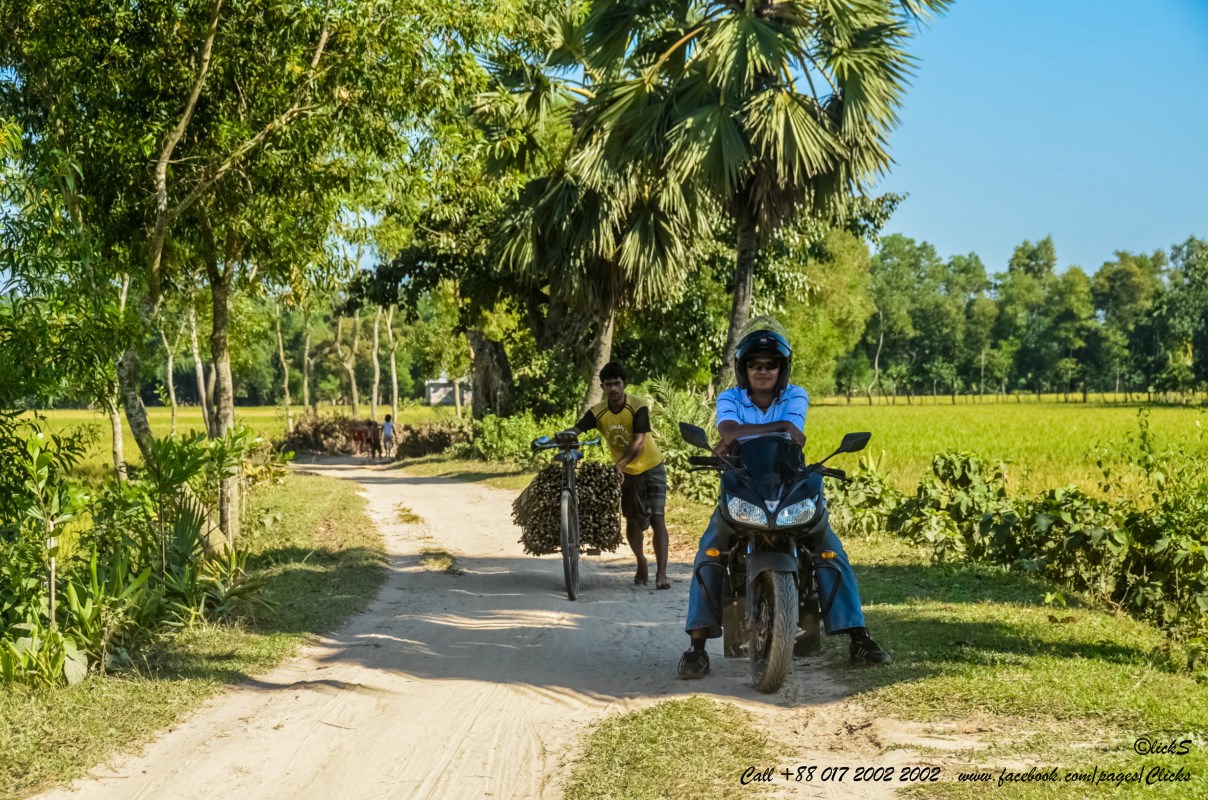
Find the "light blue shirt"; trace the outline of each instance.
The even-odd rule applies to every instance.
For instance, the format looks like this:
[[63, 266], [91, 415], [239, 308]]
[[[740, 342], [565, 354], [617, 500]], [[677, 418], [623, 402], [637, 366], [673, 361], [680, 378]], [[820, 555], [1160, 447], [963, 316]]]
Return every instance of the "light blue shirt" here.
[[766, 411], [758, 408], [751, 400], [746, 390], [736, 387], [725, 390], [718, 396], [716, 421], [718, 425], [726, 421], [733, 421], [739, 424], [762, 424], [781, 421], [791, 421], [803, 432], [809, 402], [807, 393], [802, 387], [790, 384], [780, 393]]

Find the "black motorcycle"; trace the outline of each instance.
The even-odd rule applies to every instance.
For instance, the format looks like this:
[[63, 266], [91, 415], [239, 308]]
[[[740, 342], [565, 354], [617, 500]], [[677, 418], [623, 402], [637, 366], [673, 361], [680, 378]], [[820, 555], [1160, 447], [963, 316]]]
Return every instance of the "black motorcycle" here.
[[[863, 451], [872, 434], [866, 432], [846, 434], [837, 450], [818, 463], [805, 465], [802, 449], [784, 432], [736, 439], [726, 456], [690, 456], [689, 461], [698, 469], [714, 469], [722, 473], [719, 501], [719, 548], [706, 553], [719, 561], [702, 562], [694, 577], [704, 587], [701, 571], [710, 568], [724, 570], [720, 610], [705, 590], [706, 600], [722, 620], [724, 656], [741, 657], [745, 649], [750, 657], [755, 688], [766, 693], [778, 691], [788, 673], [794, 655], [809, 656], [821, 653], [822, 618], [832, 605], [838, 584], [825, 598], [819, 596], [818, 570], [839, 570], [830, 562], [836, 554], [821, 548], [829, 517], [823, 492], [823, 476], [846, 480], [844, 471], [823, 466], [833, 455]], [[680, 422], [681, 437], [689, 444], [708, 449], [709, 443], [704, 429]]]

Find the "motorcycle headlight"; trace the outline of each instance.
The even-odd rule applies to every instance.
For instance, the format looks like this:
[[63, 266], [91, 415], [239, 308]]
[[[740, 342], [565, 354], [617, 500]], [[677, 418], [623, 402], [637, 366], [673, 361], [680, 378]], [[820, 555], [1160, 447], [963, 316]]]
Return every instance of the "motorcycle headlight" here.
[[756, 526], [766, 527], [768, 523], [766, 512], [757, 506], [742, 499], [734, 496], [730, 496], [727, 503], [727, 509], [730, 516], [734, 521]]
[[812, 499], [808, 499], [784, 508], [776, 516], [776, 526], [790, 526], [803, 524], [809, 522], [814, 516], [816, 512], [816, 505]]

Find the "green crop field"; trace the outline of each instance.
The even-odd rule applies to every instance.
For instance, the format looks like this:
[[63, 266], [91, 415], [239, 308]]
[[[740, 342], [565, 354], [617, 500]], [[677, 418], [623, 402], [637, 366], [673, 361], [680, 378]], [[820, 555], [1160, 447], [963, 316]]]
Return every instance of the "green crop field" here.
[[[97, 411], [84, 409], [42, 411], [37, 413], [46, 418], [48, 426], [55, 433], [77, 428], [90, 428], [98, 437], [81, 469], [85, 474], [99, 474], [103, 468], [111, 465], [111, 430], [108, 416]], [[283, 406], [269, 407], [236, 407], [236, 422], [246, 425], [258, 434], [270, 438], [280, 438], [285, 430], [285, 415]], [[432, 407], [408, 404], [400, 407], [399, 422], [412, 424], [454, 415], [453, 407]], [[204, 430], [201, 411], [198, 406], [180, 406], [177, 415], [177, 434]], [[167, 436], [171, 428], [171, 411], [165, 407], [147, 407], [153, 432], [157, 436]], [[123, 416], [123, 437], [125, 458], [132, 463], [142, 463], [139, 451]], [[320, 407], [320, 414], [348, 414], [347, 407]], [[364, 403], [359, 410], [362, 418], [369, 418], [369, 405]], [[379, 420], [389, 411], [389, 406], [379, 406]], [[295, 405], [293, 412], [295, 419], [302, 414], [303, 408]]]
[[[826, 399], [813, 402], [806, 422], [807, 457], [821, 457], [831, 450], [847, 431], [870, 430], [874, 435], [867, 451], [902, 489], [912, 489], [938, 452], [961, 450], [1010, 462], [1008, 475], [1013, 487], [1034, 490], [1074, 483], [1093, 490], [1098, 473], [1089, 452], [1106, 443], [1119, 442], [1136, 430], [1139, 405], [1119, 403], [1069, 403], [1047, 398], [1039, 403], [1030, 397], [1023, 402], [950, 403], [947, 398], [924, 398], [911, 406], [902, 401], [893, 405]], [[1149, 409], [1151, 429], [1166, 440], [1183, 442], [1193, 447], [1208, 447], [1208, 440], [1201, 438], [1202, 427], [1208, 424], [1204, 410], [1179, 406], [1154, 406]], [[97, 469], [110, 463], [110, 438], [108, 418], [90, 410], [43, 411], [53, 431], [91, 425], [99, 437], [90, 454], [88, 469]], [[286, 423], [281, 407], [239, 407], [236, 417], [261, 435], [279, 437]], [[400, 422], [415, 423], [453, 414], [451, 407], [408, 406], [400, 410]], [[178, 414], [177, 432], [202, 429], [201, 414], [196, 407], [181, 407]], [[168, 434], [170, 413], [167, 408], [155, 407], [148, 409], [156, 436]], [[139, 453], [127, 427], [124, 437], [126, 458], [137, 463]], [[846, 455], [834, 463], [853, 468], [857, 458]], [[323, 413], [347, 413], [345, 408], [326, 408]], [[362, 416], [368, 417], [368, 406], [362, 407]]]
[[[847, 431], [871, 431], [873, 435], [867, 450], [902, 489], [912, 489], [929, 467], [933, 454], [960, 449], [990, 459], [1010, 461], [1008, 477], [1014, 487], [1035, 490], [1074, 483], [1093, 490], [1099, 473], [1089, 451], [1108, 442], [1120, 442], [1137, 430], [1138, 404], [1111, 403], [1022, 402], [949, 404], [945, 398], [938, 403], [928, 397], [926, 404], [875, 405], [817, 402], [811, 407], [806, 422], [807, 457], [819, 458], [832, 451]], [[1154, 406], [1149, 409], [1151, 430], [1167, 441], [1180, 441], [1195, 447], [1208, 447], [1200, 432], [1208, 422], [1202, 410], [1177, 406]], [[842, 465], [852, 467], [857, 459], [848, 455]]]

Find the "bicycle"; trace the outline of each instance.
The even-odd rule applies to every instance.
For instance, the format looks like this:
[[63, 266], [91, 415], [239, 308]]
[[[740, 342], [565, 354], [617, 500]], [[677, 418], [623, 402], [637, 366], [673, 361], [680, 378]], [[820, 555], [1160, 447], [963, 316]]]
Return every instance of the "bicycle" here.
[[563, 562], [565, 583], [568, 599], [572, 601], [576, 600], [579, 588], [579, 520], [577, 500], [575, 489], [575, 471], [577, 464], [584, 457], [580, 447], [600, 445], [599, 437], [582, 443], [575, 439], [542, 436], [531, 443], [532, 450], [559, 450], [553, 459], [563, 465], [563, 482], [560, 501], [560, 543]]

